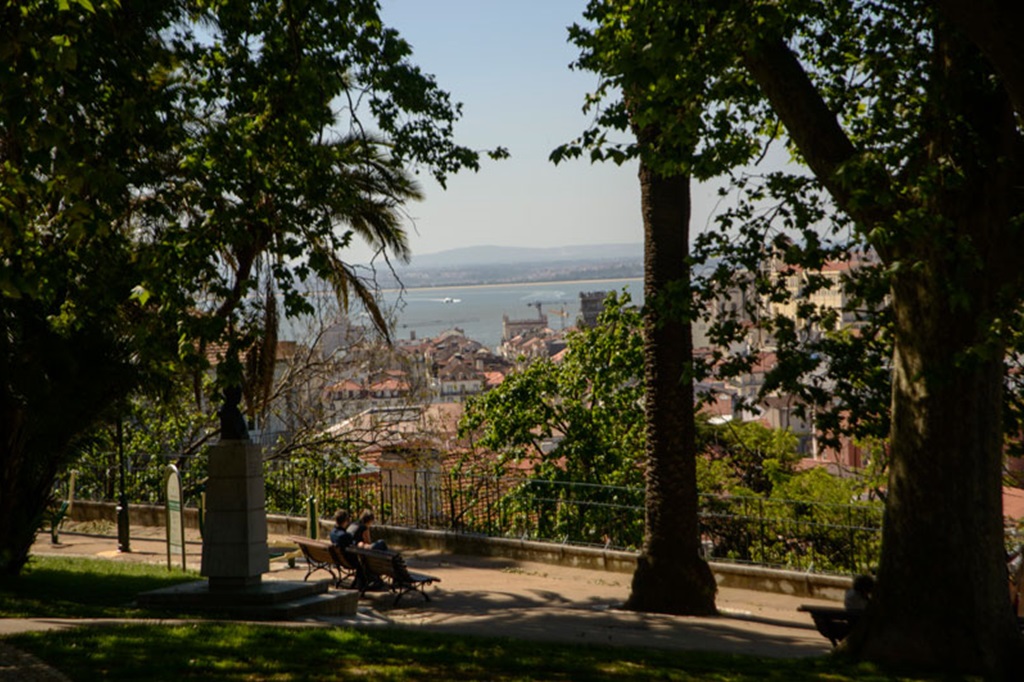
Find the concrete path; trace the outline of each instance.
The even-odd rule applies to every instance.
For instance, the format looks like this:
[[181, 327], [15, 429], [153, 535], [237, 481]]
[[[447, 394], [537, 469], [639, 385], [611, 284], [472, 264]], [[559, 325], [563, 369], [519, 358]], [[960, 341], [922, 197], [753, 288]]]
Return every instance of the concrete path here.
[[[710, 618], [681, 617], [625, 611], [618, 607], [628, 598], [631, 575], [485, 557], [473, 557], [418, 550], [405, 552], [411, 569], [441, 577], [441, 583], [429, 588], [430, 602], [411, 594], [394, 608], [390, 594], [367, 594], [355, 618], [323, 618], [302, 625], [312, 627], [363, 627], [396, 626], [421, 628], [443, 633], [489, 635], [540, 640], [688, 650], [706, 650], [785, 658], [823, 655], [831, 649], [827, 641], [815, 631], [807, 615], [796, 611], [800, 603], [831, 603], [777, 594], [727, 588], [720, 589], [716, 600], [722, 615]], [[39, 555], [82, 556], [166, 564], [167, 555], [162, 528], [132, 527], [131, 553], [118, 552], [115, 527], [102, 521], [70, 524], [55, 546], [47, 534], [40, 534], [32, 552]], [[79, 626], [94, 621], [40, 618], [32, 619], [0, 619], [0, 636], [16, 632]], [[302, 580], [306, 573], [300, 557], [295, 568], [289, 568], [285, 556], [273, 560], [265, 580]], [[188, 568], [200, 567], [201, 547], [198, 536], [190, 530], [186, 544]], [[0, 680], [15, 679], [4, 675], [13, 671], [0, 662]], [[271, 546], [288, 546], [284, 538], [270, 537]], [[6, 660], [5, 649], [0, 649], [0, 660]], [[321, 571], [310, 579], [327, 575]]]

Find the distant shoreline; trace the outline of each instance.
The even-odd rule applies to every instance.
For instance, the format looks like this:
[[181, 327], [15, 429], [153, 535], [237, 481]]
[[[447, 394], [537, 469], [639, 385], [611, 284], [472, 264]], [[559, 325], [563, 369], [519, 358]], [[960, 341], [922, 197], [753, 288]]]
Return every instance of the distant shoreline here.
[[382, 289], [382, 293], [388, 293], [416, 291], [426, 291], [452, 289], [481, 289], [503, 287], [520, 287], [595, 284], [605, 282], [624, 282], [643, 281], [643, 277], [614, 277], [610, 278], [602, 278], [571, 280], [553, 280], [518, 282], [501, 282], [481, 284], [450, 284], [424, 287], [424, 286]]

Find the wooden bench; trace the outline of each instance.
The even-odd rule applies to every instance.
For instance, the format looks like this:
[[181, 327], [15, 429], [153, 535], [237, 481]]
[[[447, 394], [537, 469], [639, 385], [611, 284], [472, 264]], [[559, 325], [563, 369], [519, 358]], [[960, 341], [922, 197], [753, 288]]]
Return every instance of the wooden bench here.
[[[840, 607], [832, 607], [808, 605], [800, 605], [797, 610], [810, 614], [817, 630], [835, 646], [846, 637], [865, 612], [862, 610], [850, 610]], [[1024, 617], [1018, 617], [1018, 625], [1022, 633], [1024, 633]]]
[[[353, 547], [349, 551], [361, 561], [365, 572], [371, 580], [375, 577], [380, 579], [387, 590], [396, 595], [393, 604], [397, 605], [401, 598], [410, 592], [416, 591], [420, 593], [426, 601], [431, 601], [429, 596], [424, 589], [435, 582], [440, 582], [440, 578], [426, 574], [409, 571], [404, 559], [400, 553], [392, 551], [375, 550], [366, 548]], [[363, 585], [361, 589], [361, 595], [365, 593], [367, 586]]]
[[308, 580], [309, 576], [319, 570], [326, 570], [332, 577], [334, 586], [341, 588], [346, 579], [351, 581], [349, 588], [354, 585], [357, 570], [355, 564], [340, 548], [329, 542], [296, 536], [290, 536], [287, 538], [298, 546], [306, 560], [308, 569], [304, 580]]
[[797, 610], [810, 614], [817, 630], [831, 642], [834, 647], [847, 636], [854, 626], [863, 615], [864, 610], [848, 610], [842, 607], [836, 607], [801, 605]]

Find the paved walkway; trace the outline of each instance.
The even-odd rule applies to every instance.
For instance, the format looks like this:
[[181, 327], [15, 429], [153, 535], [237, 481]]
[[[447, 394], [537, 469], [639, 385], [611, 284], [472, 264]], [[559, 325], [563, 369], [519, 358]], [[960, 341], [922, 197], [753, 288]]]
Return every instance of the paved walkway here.
[[[711, 618], [680, 617], [627, 611], [619, 608], [629, 594], [630, 575], [486, 557], [473, 557], [418, 550], [405, 552], [412, 569], [441, 577], [441, 583], [429, 589], [430, 603], [411, 595], [392, 608], [390, 595], [374, 594], [361, 601], [358, 615], [350, 618], [324, 618], [304, 624], [311, 627], [360, 627], [393, 626], [417, 627], [444, 633], [483, 634], [542, 640], [690, 650], [708, 650], [781, 658], [822, 655], [830, 650], [829, 643], [814, 630], [807, 615], [795, 611], [800, 603], [831, 603], [758, 591], [721, 588], [716, 599], [722, 615]], [[132, 527], [131, 553], [118, 552], [115, 528], [107, 522], [73, 523], [60, 536], [60, 544], [52, 545], [48, 533], [39, 535], [32, 554], [100, 557], [120, 561], [167, 562], [166, 546], [161, 528]], [[35, 619], [0, 619], [0, 635], [23, 631], [81, 626], [81, 620], [39, 618]], [[274, 560], [265, 580], [303, 580], [305, 568], [289, 568], [285, 556]], [[199, 569], [201, 548], [198, 536], [190, 532], [186, 544], [188, 567]], [[25, 678], [7, 675], [16, 671], [0, 662], [0, 680]], [[287, 546], [285, 538], [270, 537], [271, 546]], [[0, 649], [0, 660], [6, 660], [7, 647]], [[18, 670], [23, 673], [28, 662], [23, 661]], [[35, 676], [29, 679], [60, 679]]]

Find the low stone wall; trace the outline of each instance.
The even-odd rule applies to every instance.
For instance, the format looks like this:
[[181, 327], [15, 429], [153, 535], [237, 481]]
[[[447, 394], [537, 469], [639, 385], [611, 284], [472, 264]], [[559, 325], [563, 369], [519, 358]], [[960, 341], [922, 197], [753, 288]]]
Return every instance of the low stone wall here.
[[[68, 518], [77, 522], [98, 521], [117, 522], [117, 504], [109, 502], [95, 502], [75, 500], [71, 505], [68, 511]], [[128, 504], [130, 525], [151, 526], [166, 526], [165, 508], [161, 505]], [[198, 511], [194, 508], [185, 508], [183, 512], [185, 527], [198, 529]]]
[[[375, 534], [396, 547], [428, 549], [466, 555], [503, 557], [511, 559], [630, 574], [635, 571], [637, 553], [506, 538], [499, 538], [446, 531], [424, 530], [381, 525], [375, 527]], [[719, 586], [763, 591], [812, 598], [842, 601], [844, 592], [851, 584], [850, 578], [727, 563], [711, 562], [711, 566]], [[112, 503], [74, 501], [69, 516], [76, 521], [102, 520], [116, 523], [116, 505]], [[267, 514], [268, 535], [307, 535], [307, 520], [303, 517]], [[130, 524], [146, 526], [165, 526], [165, 511], [162, 505], [129, 505]], [[198, 514], [195, 508], [185, 508], [184, 512], [186, 528], [198, 528]], [[321, 519], [319, 537], [326, 538], [333, 526], [333, 521]]]
[[[395, 546], [438, 550], [458, 554], [506, 557], [511, 559], [630, 574], [635, 571], [637, 554], [633, 552], [592, 548], [507, 538], [500, 538], [459, 533], [381, 526], [376, 533]], [[710, 562], [718, 586], [778, 593], [811, 598], [842, 601], [845, 591], [851, 584], [851, 578], [728, 563]]]
[[[69, 510], [68, 517], [72, 520], [81, 522], [90, 521], [106, 521], [112, 523], [117, 523], [117, 507], [116, 503], [81, 501], [76, 500]], [[166, 526], [166, 511], [163, 505], [129, 504], [129, 521], [130, 525], [151, 526]], [[285, 535], [307, 535], [307, 520], [303, 517], [294, 517], [267, 514], [268, 534]], [[186, 507], [183, 511], [185, 528], [199, 529], [197, 508]], [[325, 537], [333, 526], [332, 522], [321, 520], [321, 537]]]

